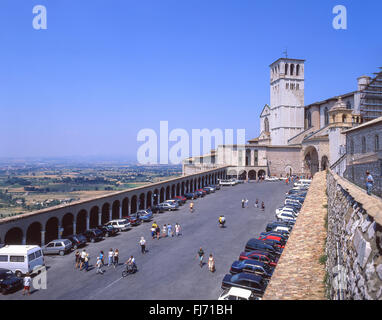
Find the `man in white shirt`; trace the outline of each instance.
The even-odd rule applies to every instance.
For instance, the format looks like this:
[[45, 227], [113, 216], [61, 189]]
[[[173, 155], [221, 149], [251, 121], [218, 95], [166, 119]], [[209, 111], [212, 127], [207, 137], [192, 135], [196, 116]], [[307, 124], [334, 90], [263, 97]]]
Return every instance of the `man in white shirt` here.
[[24, 277], [23, 284], [24, 285], [23, 294], [24, 296], [27, 292], [28, 295], [30, 295], [30, 288], [32, 279], [31, 278], [29, 273], [26, 273], [26, 276]]

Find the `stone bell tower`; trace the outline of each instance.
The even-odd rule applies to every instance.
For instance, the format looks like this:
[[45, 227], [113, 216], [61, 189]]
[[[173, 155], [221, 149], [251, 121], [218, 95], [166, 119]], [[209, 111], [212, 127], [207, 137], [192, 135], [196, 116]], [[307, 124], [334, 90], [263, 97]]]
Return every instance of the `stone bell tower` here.
[[288, 145], [288, 140], [304, 130], [304, 66], [305, 60], [286, 58], [281, 58], [270, 64], [270, 110], [271, 114], [270, 119], [270, 132], [272, 145]]

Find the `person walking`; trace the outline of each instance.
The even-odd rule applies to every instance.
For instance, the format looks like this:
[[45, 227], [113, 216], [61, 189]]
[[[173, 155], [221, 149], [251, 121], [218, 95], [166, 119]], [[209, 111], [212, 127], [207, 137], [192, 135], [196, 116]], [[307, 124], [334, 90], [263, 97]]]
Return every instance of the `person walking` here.
[[248, 207], [248, 203], [249, 201], [246, 197], [245, 202], [245, 207], [247, 208]]
[[162, 237], [167, 237], [167, 227], [165, 223], [162, 229]]
[[241, 205], [243, 209], [244, 208], [245, 202], [244, 197], [241, 201]]
[[75, 255], [75, 267], [77, 270], [80, 264], [80, 261], [81, 257], [79, 252], [80, 251], [76, 250]]
[[155, 227], [152, 226], [151, 229], [151, 233], [152, 239], [155, 239], [156, 232]]
[[366, 171], [366, 186], [367, 194], [370, 195], [371, 195], [372, 190], [374, 182], [373, 176], [371, 175], [369, 171]]
[[86, 255], [84, 259], [84, 269], [87, 271], [89, 271], [89, 262], [90, 258], [88, 253], [86, 253]]
[[113, 261], [114, 267], [115, 269], [117, 265], [118, 267], [119, 261], [119, 250], [117, 249], [115, 249], [113, 257]]
[[215, 272], [215, 261], [212, 254], [209, 255], [208, 263], [208, 267], [210, 272]]
[[260, 200], [256, 199], [255, 204], [255, 208], [258, 208], [259, 206], [259, 201]]
[[96, 266], [96, 274], [101, 273], [99, 274], [103, 274], [105, 272], [102, 269], [102, 262], [100, 258], [101, 257], [97, 257]]
[[168, 224], [167, 227], [168, 237], [173, 237], [172, 225], [170, 224]]
[[87, 254], [85, 249], [83, 250], [82, 251], [80, 257], [80, 263], [79, 270], [82, 270], [84, 266], [86, 254]]
[[158, 241], [160, 238], [160, 228], [158, 225], [156, 228], [156, 235]]
[[26, 295], [30, 295], [30, 288], [32, 279], [31, 278], [29, 272], [27, 272], [26, 275], [23, 280], [23, 284], [24, 288], [23, 291], [23, 295], [28, 294]]
[[114, 252], [112, 248], [111, 247], [108, 253], [108, 267], [109, 267], [113, 264], [113, 260]]
[[142, 236], [139, 242], [139, 243], [141, 247], [141, 253], [144, 254], [146, 253], [146, 241], [143, 236]]
[[262, 211], [266, 210], [265, 209], [265, 205], [263, 201], [261, 207]]
[[193, 213], [194, 209], [194, 204], [192, 201], [189, 206], [190, 208], [190, 212]]
[[175, 225], [175, 233], [177, 237], [181, 234], [181, 228], [179, 224], [177, 222]]
[[204, 252], [201, 246], [197, 254], [197, 258], [199, 259], [199, 263], [201, 268], [203, 267], [203, 262]]
[[102, 265], [105, 265], [104, 260], [104, 252], [102, 251], [100, 251], [100, 255], [99, 256], [102, 262]]

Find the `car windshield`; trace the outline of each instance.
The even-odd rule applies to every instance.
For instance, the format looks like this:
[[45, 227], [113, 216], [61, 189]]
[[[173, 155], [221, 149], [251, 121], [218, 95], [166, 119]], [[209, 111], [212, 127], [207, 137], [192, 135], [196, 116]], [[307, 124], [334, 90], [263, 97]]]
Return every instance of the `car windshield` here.
[[13, 272], [10, 270], [3, 272], [0, 273], [0, 278], [1, 280], [5, 280], [11, 278], [13, 276]]

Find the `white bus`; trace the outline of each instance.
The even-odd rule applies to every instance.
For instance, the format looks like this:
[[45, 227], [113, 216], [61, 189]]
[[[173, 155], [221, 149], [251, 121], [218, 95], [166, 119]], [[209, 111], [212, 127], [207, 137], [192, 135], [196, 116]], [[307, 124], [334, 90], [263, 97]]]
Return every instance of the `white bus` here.
[[35, 245], [6, 245], [0, 249], [0, 268], [8, 269], [12, 271], [19, 277], [20, 277], [28, 272], [31, 274], [34, 273], [39, 273], [45, 266], [44, 258], [43, 253], [40, 247]]

